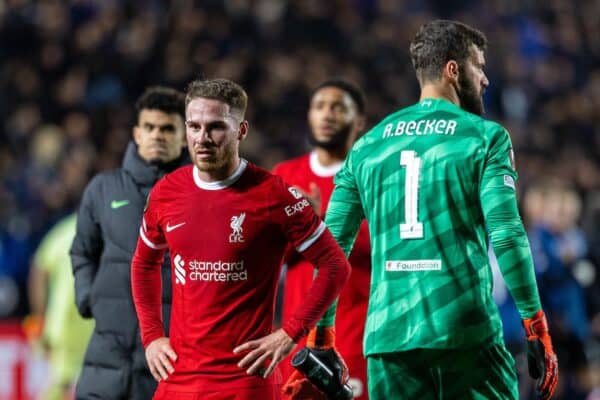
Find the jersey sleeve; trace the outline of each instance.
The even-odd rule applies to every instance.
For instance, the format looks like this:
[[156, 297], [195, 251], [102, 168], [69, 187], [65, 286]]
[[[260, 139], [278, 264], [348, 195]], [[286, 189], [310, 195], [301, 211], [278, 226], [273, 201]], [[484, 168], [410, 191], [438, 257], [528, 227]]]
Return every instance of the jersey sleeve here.
[[155, 199], [159, 197], [160, 185], [157, 184], [150, 193], [144, 212], [137, 245], [132, 261], [131, 272], [131, 281], [133, 298], [140, 325], [142, 341], [145, 348], [156, 339], [164, 336], [162, 316], [162, 291], [161, 268], [164, 254], [167, 244], [163, 233], [160, 227], [160, 203]]
[[307, 199], [296, 189], [284, 183], [282, 179], [278, 178], [277, 186], [278, 198], [275, 212], [287, 240], [315, 266], [318, 271], [305, 300], [294, 313], [292, 317], [283, 323], [283, 328], [294, 341], [298, 341], [302, 337], [307, 334], [309, 328], [315, 324], [336, 298], [349, 275], [350, 267], [341, 250], [327, 229], [325, 223], [316, 215]]
[[159, 225], [158, 210], [158, 201], [151, 202], [151, 196], [154, 191], [154, 189], [148, 197], [146, 206], [145, 207], [142, 220], [142, 224], [140, 227], [139, 236], [145, 245], [154, 250], [162, 250], [167, 248], [166, 240], [163, 232]]
[[278, 221], [286, 238], [295, 248], [300, 253], [309, 248], [312, 244], [316, 242], [326, 229], [326, 225], [316, 214], [307, 199], [295, 188], [286, 184], [281, 178], [277, 177], [276, 190], [277, 196], [277, 200], [274, 211], [276, 220]]
[[513, 297], [522, 318], [529, 318], [541, 308], [529, 242], [520, 217], [517, 206], [515, 182], [518, 176], [514, 167], [512, 146], [508, 132], [499, 126], [493, 133], [486, 158], [480, 186], [480, 201], [489, 237], [497, 257], [499, 266], [507, 286]]
[[[334, 238], [343, 250], [344, 254], [348, 257], [351, 251], [357, 236], [361, 223], [364, 218], [364, 214], [354, 174], [352, 170], [352, 152], [346, 159], [342, 168], [334, 178], [334, 182], [335, 186], [326, 212], [325, 221]], [[335, 320], [337, 304], [337, 299], [325, 313], [317, 325], [327, 327], [335, 325]]]
[[362, 221], [365, 217], [354, 173], [352, 167], [352, 153], [350, 153], [344, 163], [343, 168], [335, 175], [334, 182], [335, 186], [327, 210], [325, 218], [325, 223], [344, 252], [348, 256], [352, 249]]

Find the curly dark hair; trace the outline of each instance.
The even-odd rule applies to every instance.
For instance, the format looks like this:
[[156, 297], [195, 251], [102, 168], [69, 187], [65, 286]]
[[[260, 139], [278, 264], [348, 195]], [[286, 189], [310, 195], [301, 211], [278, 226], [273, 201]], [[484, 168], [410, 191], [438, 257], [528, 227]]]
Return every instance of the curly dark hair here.
[[212, 79], [194, 80], [187, 86], [185, 102], [186, 107], [194, 98], [204, 98], [218, 100], [223, 102], [229, 105], [230, 109], [241, 113], [243, 119], [246, 110], [248, 98], [247, 94], [241, 86], [231, 80], [216, 78], [218, 79]]
[[410, 53], [413, 66], [420, 82], [438, 79], [442, 69], [448, 61], [455, 60], [461, 68], [470, 54], [470, 49], [473, 44], [483, 51], [487, 45], [487, 40], [484, 34], [478, 30], [458, 21], [446, 20], [435, 20], [422, 25], [419, 29], [410, 45]]
[[339, 89], [347, 93], [351, 97], [355, 104], [359, 114], [364, 115], [366, 110], [366, 105], [365, 96], [362, 90], [354, 83], [350, 81], [344, 79], [338, 78], [331, 78], [322, 82], [315, 88], [313, 90], [310, 97], [312, 98], [319, 90], [325, 87], [334, 87]]
[[153, 86], [147, 88], [137, 100], [135, 104], [136, 120], [137, 121], [142, 110], [158, 110], [168, 114], [177, 113], [185, 120], [185, 95], [181, 92], [171, 88], [162, 86]]

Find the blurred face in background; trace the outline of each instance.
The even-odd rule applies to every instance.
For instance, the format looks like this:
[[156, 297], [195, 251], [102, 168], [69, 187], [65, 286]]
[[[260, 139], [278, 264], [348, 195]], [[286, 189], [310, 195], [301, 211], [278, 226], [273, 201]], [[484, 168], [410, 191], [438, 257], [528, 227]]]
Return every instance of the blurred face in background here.
[[552, 197], [555, 201], [552, 216], [552, 229], [558, 232], [565, 232], [575, 227], [581, 211], [581, 201], [577, 193], [568, 189], [559, 191], [549, 199], [550, 202]]
[[184, 134], [184, 123], [181, 115], [174, 113], [168, 113], [154, 109], [143, 109], [139, 114], [137, 124], [133, 130], [134, 139], [138, 147], [138, 152], [141, 158], [147, 162], [153, 164], [162, 164], [167, 163], [176, 159], [181, 155], [182, 150], [185, 145]]
[[363, 120], [362, 116], [358, 112], [356, 106], [350, 95], [341, 89], [336, 87], [323, 87], [316, 92], [311, 99], [310, 106], [308, 113], [308, 120], [311, 132], [309, 138], [310, 142], [313, 146], [322, 148], [328, 150], [343, 148], [350, 145], [355, 140], [358, 133], [362, 128]]
[[190, 101], [186, 108], [186, 133], [189, 151], [193, 162], [200, 172], [205, 173], [203, 177], [217, 180], [224, 179], [233, 173], [239, 158], [239, 143], [246, 137], [248, 130], [248, 123], [244, 119], [240, 112], [233, 111], [228, 104], [219, 100], [198, 97]]
[[476, 115], [482, 115], [484, 111], [483, 99], [482, 98], [486, 88], [490, 84], [483, 70], [485, 66], [484, 52], [472, 44], [470, 55], [459, 68], [458, 82], [455, 88], [460, 101], [461, 108]]

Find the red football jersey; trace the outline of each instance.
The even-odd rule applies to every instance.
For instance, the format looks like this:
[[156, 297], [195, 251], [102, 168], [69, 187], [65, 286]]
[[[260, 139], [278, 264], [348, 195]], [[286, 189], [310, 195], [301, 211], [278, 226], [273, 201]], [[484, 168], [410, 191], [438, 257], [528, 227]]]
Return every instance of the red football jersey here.
[[[327, 228], [312, 210], [306, 199], [276, 176], [242, 160], [240, 166], [231, 177], [221, 182], [207, 183], [198, 178], [196, 167], [191, 166], [183, 167], [166, 176], [152, 190], [139, 235], [146, 245], [154, 249], [169, 248], [171, 258], [173, 288], [170, 342], [178, 356], [173, 374], [162, 385], [176, 384], [191, 389], [246, 387], [279, 383], [280, 378], [277, 373], [266, 379], [249, 375], [237, 366], [243, 355], [232, 353], [233, 347], [268, 334], [272, 331], [276, 287], [283, 255], [288, 241], [301, 252], [316, 241]], [[140, 321], [144, 346], [162, 334], [154, 324], [142, 315]]]
[[[352, 268], [352, 272], [349, 280], [342, 290], [339, 300], [336, 317], [336, 346], [344, 358], [355, 359], [362, 354], [362, 343], [369, 296], [371, 266], [370, 259], [370, 244], [367, 224], [364, 220], [349, 258]], [[289, 184], [309, 193], [311, 183], [315, 183], [320, 190], [321, 202], [321, 216], [325, 214], [334, 186], [333, 179], [335, 174], [341, 168], [341, 164], [325, 167], [319, 164], [315, 151], [281, 163], [274, 168], [273, 173], [279, 175]], [[310, 287], [310, 282], [314, 269], [312, 264], [299, 257], [291, 257], [294, 261], [288, 265], [284, 287], [283, 308], [283, 319], [286, 320], [303, 301]], [[284, 361], [284, 376], [288, 366], [289, 362]], [[348, 365], [352, 374], [352, 366]]]

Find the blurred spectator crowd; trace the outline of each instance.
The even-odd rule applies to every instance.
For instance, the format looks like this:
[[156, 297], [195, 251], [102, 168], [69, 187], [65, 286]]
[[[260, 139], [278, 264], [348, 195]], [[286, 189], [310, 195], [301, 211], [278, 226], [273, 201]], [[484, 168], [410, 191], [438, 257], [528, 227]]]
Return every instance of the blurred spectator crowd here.
[[[489, 40], [486, 72], [491, 83], [485, 96], [487, 118], [497, 120], [510, 130], [515, 148], [522, 210], [530, 233], [542, 297], [559, 343], [574, 360], [568, 367], [577, 370], [595, 364], [598, 369], [600, 323], [600, 125], [600, 1], [526, 0], [453, 1], [415, 0], [101, 0], [0, 0], [0, 319], [27, 313], [24, 291], [31, 256], [43, 235], [59, 218], [73, 211], [91, 174], [119, 166], [133, 123], [132, 102], [148, 84], [166, 84], [182, 90], [192, 78], [223, 77], [242, 83], [250, 95], [248, 116], [252, 132], [242, 146], [243, 156], [268, 169], [277, 162], [306, 151], [306, 109], [311, 87], [330, 76], [342, 76], [356, 81], [366, 92], [369, 126], [388, 113], [417, 101], [418, 89], [408, 54], [408, 45], [419, 25], [433, 18], [456, 18], [485, 31]], [[600, 382], [587, 372], [572, 383], [587, 393]]]

